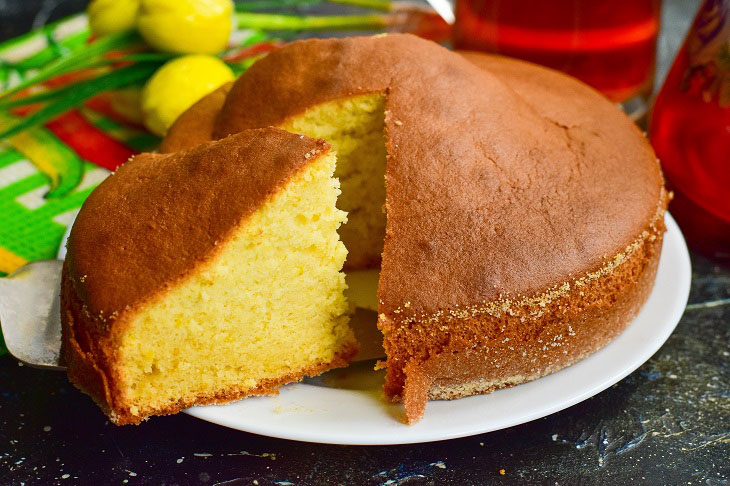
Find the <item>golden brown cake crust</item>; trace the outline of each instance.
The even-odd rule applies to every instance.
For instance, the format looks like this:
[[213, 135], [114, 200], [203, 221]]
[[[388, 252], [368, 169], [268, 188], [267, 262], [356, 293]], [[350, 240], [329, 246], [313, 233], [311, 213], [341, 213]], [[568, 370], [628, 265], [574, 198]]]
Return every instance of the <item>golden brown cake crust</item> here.
[[[164, 155], [142, 154], [129, 161], [99, 186], [84, 203], [69, 237], [61, 287], [62, 349], [70, 379], [102, 406], [116, 423], [133, 423], [140, 420], [115, 404], [114, 352], [128, 317], [147, 301], [164, 296], [165, 292], [215, 254], [239, 225], [268, 199], [279, 191], [291, 177], [329, 149], [327, 143], [272, 128], [241, 132], [218, 142], [207, 143], [191, 150]], [[256, 389], [233, 389], [214, 397], [202, 397], [162, 412], [170, 413], [194, 404], [220, 402], [249, 394], [270, 393], [278, 385], [337, 366], [343, 366], [358, 349], [342, 349], [333, 362], [318, 364], [295, 375], [260, 384]]]

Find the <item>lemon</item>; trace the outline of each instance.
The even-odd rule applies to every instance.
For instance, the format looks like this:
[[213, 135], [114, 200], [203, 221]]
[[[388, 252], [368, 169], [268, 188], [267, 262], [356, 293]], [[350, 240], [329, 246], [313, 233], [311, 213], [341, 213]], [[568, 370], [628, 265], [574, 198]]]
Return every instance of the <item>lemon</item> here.
[[168, 62], [155, 72], [145, 85], [142, 91], [141, 101], [145, 126], [154, 133], [163, 136], [175, 120], [188, 108], [200, 99], [225, 83], [234, 79], [233, 73], [227, 65], [217, 58], [206, 55], [187, 55], [175, 59]]
[[141, 0], [137, 21], [138, 31], [151, 46], [162, 51], [187, 54], [189, 53], [214, 54], [223, 50], [228, 42], [232, 26], [233, 1], [229, 0]]
[[112, 33], [134, 28], [137, 14], [140, 4], [140, 0], [94, 0], [87, 6], [87, 12], [89, 24], [92, 32], [97, 36], [101, 36]]

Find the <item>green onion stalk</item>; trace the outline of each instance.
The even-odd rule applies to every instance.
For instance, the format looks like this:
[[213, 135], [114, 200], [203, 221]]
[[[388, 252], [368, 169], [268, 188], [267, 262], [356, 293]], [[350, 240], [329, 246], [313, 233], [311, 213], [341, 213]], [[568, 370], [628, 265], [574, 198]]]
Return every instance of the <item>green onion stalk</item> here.
[[342, 16], [301, 16], [277, 14], [241, 12], [236, 12], [235, 17], [238, 28], [247, 29], [255, 29], [275, 31], [333, 30], [380, 30], [386, 28], [388, 24], [386, 16], [380, 15]]
[[395, 2], [388, 0], [290, 0], [246, 0], [235, 4], [236, 11], [241, 12], [246, 12], [273, 9], [295, 8], [312, 6], [327, 3], [337, 4], [365, 9], [385, 12], [389, 12], [393, 9]]
[[[393, 2], [385, 0], [330, 0], [330, 2], [380, 11], [378, 14], [325, 16], [292, 15], [276, 13], [262, 13], [238, 8], [234, 15], [238, 29], [252, 28], [267, 31], [291, 32], [316, 31], [362, 30], [412, 33], [437, 42], [444, 42], [450, 39], [450, 26], [434, 11], [425, 7], [402, 2]], [[295, 3], [301, 3], [301, 1], [291, 0]]]

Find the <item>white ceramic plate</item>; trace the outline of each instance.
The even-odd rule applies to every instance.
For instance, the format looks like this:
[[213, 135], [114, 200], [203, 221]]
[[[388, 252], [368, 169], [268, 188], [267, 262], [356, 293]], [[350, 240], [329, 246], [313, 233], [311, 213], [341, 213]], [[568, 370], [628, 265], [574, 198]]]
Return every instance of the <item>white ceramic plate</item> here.
[[689, 255], [682, 235], [674, 220], [667, 214], [666, 219], [667, 229], [655, 286], [645, 306], [624, 333], [603, 349], [571, 367], [529, 383], [483, 395], [452, 401], [433, 401], [428, 403], [425, 417], [417, 424], [409, 426], [400, 422], [403, 413], [401, 405], [384, 403], [377, 392], [383, 376], [366, 368], [366, 364], [354, 365], [344, 371], [336, 370], [317, 379], [285, 386], [278, 397], [249, 398], [223, 406], [196, 407], [185, 411], [194, 417], [239, 430], [273, 437], [321, 443], [360, 445], [379, 445], [427, 442], [468, 436], [501, 429], [520, 424], [557, 412], [593, 396], [619, 381], [648, 360], [668, 338], [681, 318], [688, 298], [691, 276]]

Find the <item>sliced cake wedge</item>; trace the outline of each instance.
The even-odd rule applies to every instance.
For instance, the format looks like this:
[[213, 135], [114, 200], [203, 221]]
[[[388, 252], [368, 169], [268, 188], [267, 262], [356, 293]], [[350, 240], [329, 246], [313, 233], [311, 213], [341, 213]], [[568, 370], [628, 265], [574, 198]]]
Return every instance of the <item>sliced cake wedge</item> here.
[[343, 266], [347, 252], [336, 232], [347, 216], [334, 206], [340, 191], [338, 179], [333, 178], [336, 158], [325, 142], [273, 129], [250, 130], [173, 155], [144, 154], [132, 159], [100, 185], [85, 202], [70, 235], [62, 285], [63, 350], [72, 382], [100, 403], [115, 424], [137, 423], [152, 415], [169, 414], [194, 405], [225, 402], [251, 395], [272, 394], [277, 386], [344, 365], [358, 348], [348, 323]]

